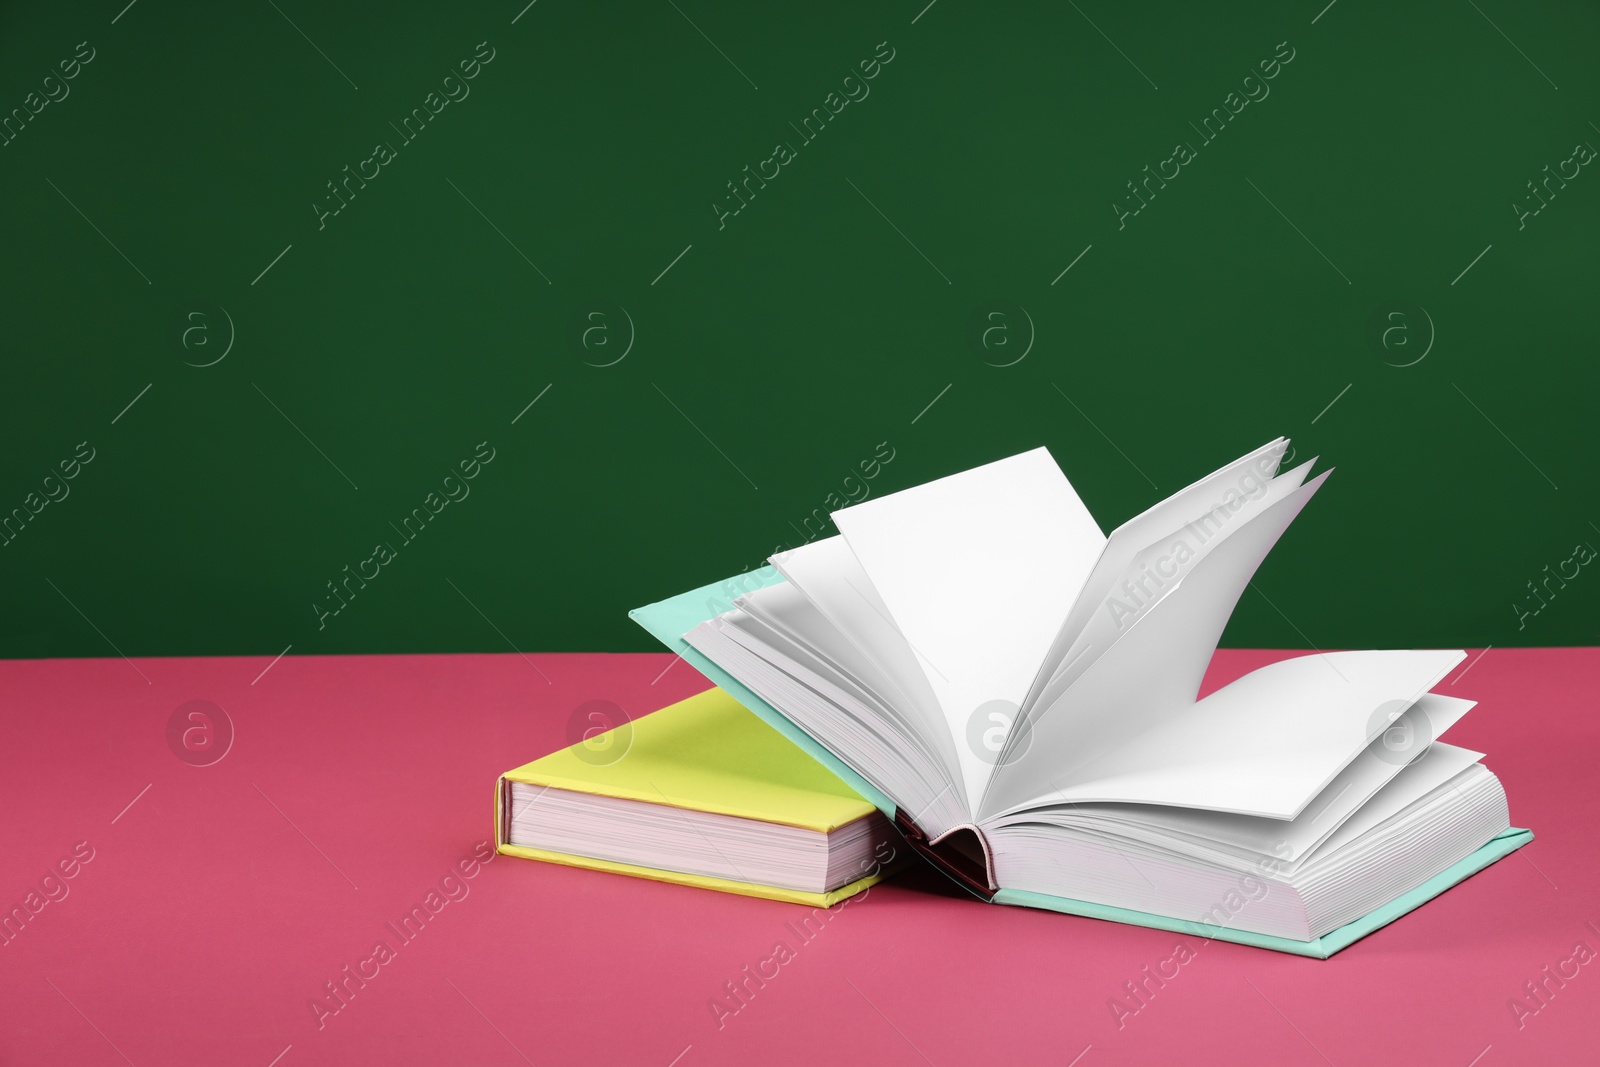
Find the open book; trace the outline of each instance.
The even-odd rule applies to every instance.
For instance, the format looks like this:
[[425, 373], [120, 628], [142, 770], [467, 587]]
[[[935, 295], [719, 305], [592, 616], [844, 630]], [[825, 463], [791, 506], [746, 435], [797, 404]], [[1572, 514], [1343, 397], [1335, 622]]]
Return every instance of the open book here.
[[1473, 752], [1435, 741], [1473, 702], [1429, 691], [1465, 659], [1462, 651], [1346, 651], [1298, 656], [1261, 668], [1197, 701], [1203, 675], [1232, 611], [1261, 561], [1329, 474], [1307, 479], [1313, 461], [1279, 472], [1288, 442], [1281, 438], [1203, 478], [1105, 535], [1043, 447], [832, 513], [840, 534], [771, 558], [775, 570], [695, 591], [634, 612], [641, 623], [881, 806], [916, 849], [978, 896], [1327, 956], [1531, 839], [1510, 826], [1503, 788]]

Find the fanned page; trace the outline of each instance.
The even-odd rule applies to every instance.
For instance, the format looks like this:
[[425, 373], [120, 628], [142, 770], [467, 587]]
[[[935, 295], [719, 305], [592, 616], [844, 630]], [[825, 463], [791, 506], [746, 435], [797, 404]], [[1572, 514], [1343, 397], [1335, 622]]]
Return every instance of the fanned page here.
[[969, 810], [975, 810], [993, 768], [966, 741], [974, 715], [982, 724], [989, 708], [1009, 722], [1017, 712], [1053, 638], [1105, 544], [1104, 535], [1047, 450], [1041, 448], [836, 512], [833, 518], [935, 696], [961, 762]]
[[1326, 473], [1222, 531], [1170, 592], [1147, 606], [1052, 705], [1037, 712], [991, 784], [979, 815], [992, 816], [1042, 804], [1092, 800], [1168, 804], [1292, 819], [1377, 733], [1379, 708], [1408, 708], [1463, 657], [1456, 651], [1340, 653], [1303, 657], [1264, 668], [1196, 704], [1198, 687], [1230, 614], [1260, 563], [1326, 477]]
[[[738, 599], [741, 609], [713, 621], [721, 633], [811, 692], [790, 708], [802, 716], [801, 725], [816, 736], [859, 755], [861, 770], [872, 769], [882, 788], [900, 805], [950, 824], [964, 822], [964, 807], [950, 804], [960, 793], [952, 769], [955, 762], [947, 740], [941, 747], [942, 728], [932, 736], [898, 709], [896, 703], [877, 697], [887, 682], [838, 634], [792, 586], [779, 583]], [[815, 710], [803, 715], [805, 706]]]
[[[873, 584], [842, 537], [832, 536], [771, 558], [772, 563], [846, 643], [858, 652], [880, 679], [879, 697], [893, 703], [924, 737], [947, 753], [947, 765], [956, 768], [956, 757], [938, 700], [930, 686], [916, 652], [895, 627]], [[805, 635], [795, 634], [826, 656], [826, 635], [819, 633], [808, 640]], [[842, 659], [834, 663], [844, 669], [851, 661]]]
[[[994, 815], [1045, 800], [1064, 789], [1063, 775], [1117, 749], [1150, 728], [1187, 712], [1194, 704], [1203, 675], [1239, 596], [1274, 544], [1329, 475], [1324, 474], [1288, 493], [1262, 493], [1252, 514], [1227, 522], [1207, 537], [1189, 533], [1187, 524], [1159, 543], [1193, 541], [1181, 581], [1172, 581], [1140, 598], [1136, 592], [1119, 588], [1100, 600], [1086, 628], [1084, 643], [1100, 645], [1065, 685], [1046, 686], [1048, 699], [1032, 709], [1025, 730], [1010, 738], [1001, 773], [994, 777], [979, 815]], [[1294, 476], [1273, 481], [1294, 483]]]
[[[856, 670], [882, 680], [877, 688], [884, 702], [898, 710], [897, 720], [940, 756], [945, 770], [945, 786], [932, 796], [895, 795], [895, 801], [921, 823], [927, 821], [941, 830], [971, 817], [970, 787], [982, 781], [961, 757], [917, 653], [896, 628], [873, 585], [842, 536], [834, 536], [773, 557], [772, 562], [844, 644], [851, 646], [866, 664]], [[833, 644], [821, 626], [814, 626], [815, 633], [792, 632], [791, 636], [827, 657], [825, 649]], [[847, 671], [856, 660], [843, 659], [833, 664]], [[751, 596], [751, 609], [760, 610], [760, 597]]]
[[[1030, 809], [993, 820], [991, 827], [1041, 822], [1091, 829], [1221, 862], [1270, 856], [1286, 872], [1339, 835], [1341, 839], [1358, 836], [1460, 774], [1481, 759], [1483, 754], [1437, 741], [1422, 749], [1422, 757], [1403, 765], [1389, 757], [1380, 740], [1374, 742], [1324, 790], [1322, 795], [1293, 821], [1178, 807], [1108, 803], [1084, 805], [1072, 804]], [[1453, 699], [1429, 693], [1419, 704]], [[1458, 715], [1472, 704], [1462, 701], [1449, 712]]]
[[[1043, 761], [1034, 773], [1009, 780], [1024, 799], [1011, 802], [1003, 811], [1023, 810], [1045, 804], [1107, 801], [1169, 805], [1286, 820], [1294, 818], [1391, 723], [1386, 708], [1407, 709], [1464, 658], [1454, 651], [1383, 651], [1315, 654], [1282, 661], [1260, 669], [1201, 701], [1151, 723], [1101, 754], [1070, 767]], [[1005, 805], [1007, 794], [998, 790], [991, 801]], [[1380, 777], [1385, 767], [1380, 763], [1368, 769]], [[1107, 696], [1102, 691], [1084, 694], [1088, 700]], [[1046, 788], [1038, 793], [1037, 777], [1043, 777]]]
[[[1188, 486], [1119, 526], [1108, 538], [1099, 559], [1054, 640], [1023, 703], [1024, 717], [1039, 701], [1052, 699], [1044, 693], [1045, 687], [1060, 678], [1069, 652], [1096, 609], [1119, 581], [1123, 580], [1135, 556], [1158, 539], [1221, 509], [1226, 516], [1243, 503], [1261, 498], [1275, 475], [1289, 442], [1281, 437]], [[1056, 696], [1063, 687], [1053, 687]]]
[[857, 699], [837, 684], [842, 680], [833, 670], [814, 671], [806, 665], [810, 654], [737, 609], [701, 624], [683, 636], [688, 643], [829, 749], [836, 757], [867, 779], [899, 807], [931, 813], [937, 820], [952, 824], [966, 821], [966, 808], [954, 802], [954, 794], [946, 779], [941, 785], [943, 767], [917, 759], [918, 747], [904, 731], [896, 730], [894, 718]]
[[1277, 456], [1268, 453], [1249, 466], [1241, 463], [1193, 492], [1187, 491], [1150, 513], [1148, 521], [1129, 524], [1115, 531], [1099, 566], [1057, 639], [1067, 647], [1058, 663], [1045, 667], [1052, 675], [1046, 684], [1036, 684], [1029, 703], [1024, 705], [1024, 721], [1031, 721], [1042, 709], [1049, 708], [1104, 651], [1129, 632], [1142, 615], [1179, 587], [1185, 575], [1231, 534], [1301, 486], [1314, 460], [1274, 478], [1258, 478], [1259, 465], [1276, 466]]
[[1280, 439], [1199, 480], [1105, 538], [1046, 450], [1038, 449], [835, 513], [842, 534], [773, 558], [790, 582], [740, 600], [741, 609], [716, 621], [720, 644], [702, 629], [692, 640], [715, 658], [742, 660], [762, 688], [862, 771], [911, 802], [913, 820], [937, 806], [935, 833], [959, 820], [976, 823], [1031, 809], [1085, 802], [1159, 805], [1291, 821], [1335, 778], [1364, 798], [1383, 786], [1385, 766], [1358, 759], [1376, 731], [1417, 702], [1462, 656], [1456, 652], [1322, 653], [1266, 667], [1197, 703], [1198, 687], [1228, 618], [1261, 562], [1328, 475], [1305, 482], [1310, 463], [1275, 475], [1286, 444]]

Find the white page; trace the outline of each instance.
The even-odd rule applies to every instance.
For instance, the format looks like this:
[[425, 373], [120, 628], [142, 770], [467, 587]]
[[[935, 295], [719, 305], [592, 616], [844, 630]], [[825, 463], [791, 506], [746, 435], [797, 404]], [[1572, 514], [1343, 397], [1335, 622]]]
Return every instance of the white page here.
[[[1370, 743], [1289, 823], [1264, 819], [1285, 828], [1279, 839], [1287, 849], [1284, 858], [1295, 864], [1318, 846], [1320, 842], [1360, 816], [1383, 795], [1393, 800], [1406, 795], [1399, 808], [1421, 797], [1482, 755], [1434, 740], [1461, 719], [1477, 702], [1426, 692]], [[1389, 731], [1414, 730], [1418, 745], [1414, 751], [1391, 749], [1385, 739]], [[1410, 755], [1418, 756], [1410, 762], [1404, 762]], [[1404, 783], [1392, 789], [1396, 781]]]
[[1002, 771], [993, 778], [979, 811], [987, 817], [1030, 805], [1033, 800], [1050, 796], [1070, 771], [1119, 747], [1168, 718], [1183, 714], [1192, 707], [1206, 668], [1239, 596], [1278, 538], [1329, 475], [1325, 473], [1247, 520], [1225, 529], [1178, 586], [1153, 607], [1143, 612], [1052, 705], [1038, 707], [1027, 729], [1028, 748], [1009, 752]]
[[899, 807], [930, 812], [928, 822], [935, 824], [956, 822], [965, 817], [964, 809], [953, 802], [941, 805], [940, 798], [951, 794], [947, 786], [934, 796], [906, 756], [903, 742], [884, 722], [843, 711], [839, 705], [734, 639], [740, 632], [727, 624], [728, 613], [703, 623], [683, 635], [686, 642], [733, 676], [834, 754], [838, 759], [877, 787]]
[[[883, 709], [883, 713], [901, 719], [904, 711], [894, 709], [892, 697], [896, 692], [893, 682], [840, 632], [792, 582], [783, 581], [735, 598], [733, 607], [810, 652], [812, 658], [820, 660], [827, 673], [840, 675], [839, 684], [851, 687], [855, 697]], [[730, 612], [718, 617], [738, 628], [748, 621], [737, 617], [738, 612]], [[922, 730], [907, 727], [922, 741]], [[762, 632], [752, 631], [759, 638]]]
[[1310, 853], [1308, 860], [1323, 854], [1331, 854], [1374, 829], [1429, 793], [1473, 768], [1483, 758], [1483, 754], [1435, 741], [1424, 755], [1387, 785], [1366, 805]]
[[1039, 799], [1098, 800], [1173, 804], [1290, 819], [1379, 732], [1367, 720], [1382, 707], [1406, 708], [1465, 656], [1459, 651], [1395, 651], [1334, 653], [1284, 661], [1250, 674], [1195, 705], [1193, 700], [1222, 630], [1251, 576], [1295, 516], [1326, 478], [1324, 474], [1229, 532], [1166, 598], [1144, 613], [1059, 702], [1032, 723], [1030, 748], [995, 776], [980, 812], [985, 817], [1029, 806]]
[[[1406, 765], [1386, 757], [1381, 736], [1334, 778], [1297, 818], [1289, 821], [1190, 808], [1143, 805], [1088, 805], [1049, 810], [1061, 813], [1063, 826], [1083, 823], [1158, 845], [1169, 842], [1175, 850], [1202, 856], [1219, 848], [1236, 857], [1268, 856], [1280, 860], [1285, 874], [1335, 833], [1349, 840], [1409, 805], [1482, 758], [1482, 754], [1436, 741], [1424, 747], [1422, 757]], [[1435, 735], [1448, 729], [1473, 703], [1428, 693], [1406, 715], [1425, 714]], [[1022, 812], [998, 822], [1026, 821], [1044, 813]]]
[[989, 777], [990, 767], [950, 732], [942, 707], [929, 682], [918, 653], [895, 624], [873, 584], [843, 537], [835, 535], [770, 558], [776, 568], [845, 638], [880, 670], [895, 692], [882, 694], [909, 718], [920, 723], [930, 745], [955, 754], [951, 775], [961, 781], [960, 806], [970, 814]]
[[1188, 486], [1116, 528], [1108, 538], [1101, 555], [1057, 635], [1024, 702], [1025, 711], [1038, 702], [1082, 630], [1107, 593], [1121, 578], [1136, 554], [1160, 537], [1198, 519], [1218, 505], [1227, 506], [1229, 490], [1242, 499], [1255, 499], [1264, 495], [1288, 446], [1288, 439], [1279, 438]]
[[[1181, 511], [1168, 516], [1176, 524], [1142, 546], [1129, 543], [1119, 548], [1118, 555], [1131, 548], [1121, 572], [1110, 576], [1105, 585], [1085, 590], [1074, 607], [1069, 625], [1078, 625], [1078, 632], [1052, 679], [1041, 689], [1036, 706], [1026, 709], [1029, 723], [1050, 706], [1114, 643], [1131, 630], [1137, 619], [1182, 583], [1183, 577], [1231, 534], [1246, 527], [1250, 520], [1301, 487], [1314, 459], [1264, 483], [1251, 493], [1241, 493], [1232, 484], [1192, 497], [1187, 518]], [[1253, 469], [1233, 480], [1254, 478]], [[1139, 533], [1156, 534], [1153, 527], [1142, 527]]]
[[[896, 725], [917, 751], [939, 768], [942, 783], [954, 782], [959, 772], [953, 747], [942, 728], [931, 732], [904, 700], [894, 701], [894, 683], [838, 631], [792, 583], [781, 582], [736, 598], [734, 605], [745, 613], [730, 612], [718, 617], [730, 627], [740, 629], [755, 640], [795, 660], [812, 673], [828, 679], [875, 717]], [[818, 689], [833, 700], [832, 693]], [[776, 644], [774, 635], [785, 643]]]
[[[921, 740], [910, 737], [902, 720], [896, 714], [880, 709], [855, 686], [809, 652], [747, 612], [738, 610], [725, 613], [709, 623], [718, 633], [760, 659], [768, 673], [804, 687], [806, 707], [827, 707], [829, 721], [841, 720], [842, 730], [831, 730], [836, 741], [843, 731], [857, 739], [870, 738], [886, 752], [883, 759], [906, 769], [923, 787], [916, 791], [916, 796], [933, 797], [952, 783], [946, 769]], [[797, 708], [799, 703], [774, 705], [787, 714]], [[773, 691], [784, 689], [796, 695], [802, 691], [780, 682]], [[904, 789], [896, 789], [894, 796], [912, 795]], [[880, 773], [886, 787], [891, 783]], [[821, 727], [822, 718], [813, 720]]]
[[832, 516], [906, 641], [917, 651], [960, 754], [969, 754], [969, 721], [995, 707], [1014, 717], [1056, 633], [1105, 544], [1103, 534], [1046, 449], [1041, 448], [835, 512]]
[[1257, 670], [1103, 756], [1056, 779], [1064, 787], [1049, 796], [1051, 801], [1112, 801], [1178, 805], [1286, 820], [1295, 818], [1390, 720], [1377, 713], [1387, 706], [1412, 704], [1465, 658], [1461, 651], [1383, 651], [1320, 653], [1282, 661]]

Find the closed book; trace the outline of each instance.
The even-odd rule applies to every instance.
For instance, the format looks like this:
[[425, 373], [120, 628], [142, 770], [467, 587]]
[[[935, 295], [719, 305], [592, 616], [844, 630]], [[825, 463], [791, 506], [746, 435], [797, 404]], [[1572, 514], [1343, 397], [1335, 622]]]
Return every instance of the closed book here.
[[908, 854], [888, 819], [873, 805], [721, 689], [715, 688], [619, 725], [501, 775], [495, 790], [496, 843], [499, 853], [726, 892], [825, 907], [858, 893], [889, 875]]

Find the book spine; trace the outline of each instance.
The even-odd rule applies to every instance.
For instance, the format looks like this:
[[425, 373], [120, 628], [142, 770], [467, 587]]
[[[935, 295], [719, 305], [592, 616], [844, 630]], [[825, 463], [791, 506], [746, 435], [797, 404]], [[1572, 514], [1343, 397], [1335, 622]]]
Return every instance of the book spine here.
[[[910, 846], [943, 873], [981, 899], [991, 901], [998, 890], [994, 880], [988, 847], [979, 830], [974, 826], [961, 827], [946, 833], [936, 842], [930, 841], [926, 834], [901, 810], [896, 810], [895, 825]], [[969, 834], [971, 839], [970, 843], [983, 858], [980, 862], [971, 853], [971, 849], [957, 848], [957, 842]]]
[[506, 816], [509, 811], [510, 795], [510, 784], [503, 775], [496, 780], [494, 799], [494, 836], [496, 852], [502, 852], [508, 843], [510, 827]]

